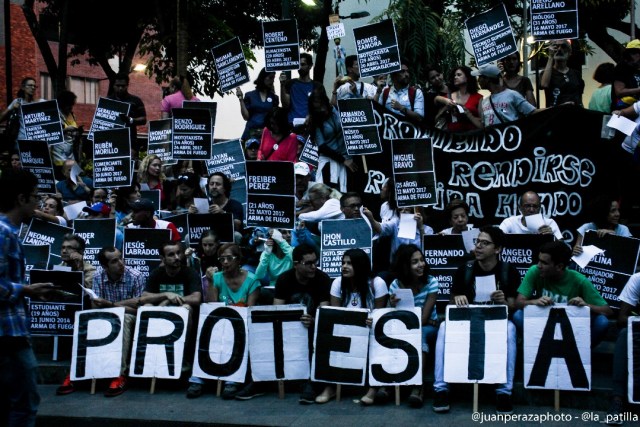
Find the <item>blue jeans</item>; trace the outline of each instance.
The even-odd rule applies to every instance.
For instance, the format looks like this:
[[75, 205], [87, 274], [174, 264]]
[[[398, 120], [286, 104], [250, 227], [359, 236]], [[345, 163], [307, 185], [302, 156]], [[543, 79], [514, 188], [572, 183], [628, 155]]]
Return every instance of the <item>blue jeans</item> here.
[[3, 391], [3, 399], [9, 399], [1, 404], [3, 408], [8, 404], [9, 412], [0, 418], [0, 425], [6, 421], [8, 427], [35, 427], [36, 415], [40, 401], [40, 397], [37, 388], [37, 361], [30, 346], [18, 349], [0, 348], [0, 386]]

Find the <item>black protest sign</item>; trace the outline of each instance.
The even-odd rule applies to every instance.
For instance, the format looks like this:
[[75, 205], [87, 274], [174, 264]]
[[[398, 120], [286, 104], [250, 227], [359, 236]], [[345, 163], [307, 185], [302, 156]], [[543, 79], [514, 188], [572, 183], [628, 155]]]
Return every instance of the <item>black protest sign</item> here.
[[31, 172], [38, 178], [38, 193], [54, 194], [57, 192], [56, 187], [56, 180], [55, 180], [49, 147], [47, 143], [43, 141], [25, 141], [19, 140], [18, 145], [22, 167]]
[[446, 318], [445, 360], [456, 360], [458, 363], [445, 363], [444, 372], [444, 380], [449, 383], [485, 383], [502, 384], [507, 381], [507, 337], [508, 309], [506, 305], [457, 307], [447, 306]]
[[201, 304], [200, 309], [196, 347], [196, 351], [193, 369], [193, 375], [200, 378], [221, 379], [228, 381], [244, 382], [248, 363], [248, 309], [244, 307], [226, 306], [222, 303], [215, 303], [211, 304]]
[[371, 229], [368, 223], [362, 217], [357, 219], [339, 220], [326, 220], [322, 221], [320, 264], [320, 269], [326, 273], [331, 277], [341, 277], [342, 256], [346, 250], [359, 248], [363, 249], [371, 258], [372, 242]]
[[505, 234], [505, 243], [499, 256], [500, 260], [512, 264], [518, 271], [522, 279], [532, 265], [537, 263], [539, 249], [544, 243], [554, 241], [553, 235], [549, 234]]
[[[314, 341], [314, 349], [312, 363], [312, 380], [341, 384], [364, 385], [367, 363], [369, 329], [366, 323], [369, 311], [365, 309], [348, 309], [340, 307], [323, 307], [318, 309], [315, 326]], [[338, 334], [336, 330], [346, 331]]]
[[629, 358], [628, 363], [628, 399], [630, 403], [636, 404], [640, 403], [640, 316], [632, 316], [628, 318], [627, 341]]
[[180, 378], [186, 338], [189, 313], [185, 307], [159, 307], [143, 306], [138, 309], [136, 326], [132, 348], [132, 356], [129, 375], [135, 377], [176, 379]]
[[389, 308], [372, 310], [372, 336], [369, 342], [369, 386], [402, 385], [422, 385], [422, 364], [421, 307], [416, 307], [412, 310], [400, 310]]
[[34, 141], [44, 141], [50, 145], [61, 143], [65, 141], [58, 105], [56, 100], [47, 101], [25, 104], [20, 105], [24, 121], [26, 136], [25, 140]]
[[183, 103], [183, 108], [192, 109], [203, 109], [209, 111], [211, 116], [211, 129], [212, 141], [215, 134], [215, 124], [217, 113], [217, 102], [192, 101], [184, 100]]
[[242, 204], [245, 224], [246, 224], [247, 212], [247, 185], [246, 178], [241, 178], [232, 182], [232, 187], [230, 195], [230, 198]]
[[306, 313], [306, 308], [302, 305], [292, 304], [290, 305], [258, 306], [250, 308], [249, 317], [249, 347], [251, 372], [254, 381], [292, 380], [300, 379], [308, 380], [310, 375], [308, 330], [299, 319]]
[[35, 218], [32, 219], [22, 242], [23, 244], [40, 245], [50, 245], [50, 264], [54, 265], [62, 263], [60, 256], [63, 236], [66, 234], [73, 233], [73, 229], [68, 227]]
[[401, 63], [395, 27], [391, 19], [387, 19], [380, 22], [356, 28], [353, 30], [356, 46], [361, 77], [375, 76], [376, 75], [390, 73], [401, 70]]
[[125, 128], [126, 124], [120, 116], [124, 114], [128, 116], [131, 104], [102, 97], [98, 99], [98, 103], [87, 138], [93, 141], [94, 137], [94, 132], [119, 128]]
[[318, 162], [319, 158], [318, 147], [312, 142], [310, 137], [308, 137], [305, 142], [303, 146], [302, 150], [299, 156], [299, 161], [304, 162], [313, 167], [316, 168], [318, 167]]
[[172, 143], [173, 139], [172, 134], [172, 119], [163, 119], [161, 120], [157, 120], [149, 121], [148, 146], [148, 150], [147, 155], [156, 155], [161, 159], [164, 165], [168, 165], [177, 164], [177, 161], [172, 159]]
[[479, 14], [467, 19], [465, 23], [472, 45], [477, 65], [480, 66], [493, 62], [510, 54], [518, 51], [509, 19], [504, 4], [501, 4], [487, 11]]
[[295, 218], [295, 178], [292, 162], [276, 161], [246, 161], [247, 175], [247, 227], [263, 227], [289, 229], [293, 229]]
[[25, 280], [30, 281], [30, 270], [35, 269], [46, 270], [49, 263], [49, 259], [50, 249], [49, 245], [39, 245], [25, 244], [23, 247], [23, 251], [25, 258]]
[[620, 308], [619, 296], [626, 283], [635, 272], [640, 252], [640, 240], [636, 238], [618, 236], [613, 234], [606, 234], [600, 238], [595, 231], [586, 231], [583, 241], [582, 246], [594, 245], [605, 251], [593, 257], [585, 268], [575, 268], [587, 277], [609, 305], [614, 308]]
[[338, 104], [346, 148], [349, 155], [360, 155], [380, 153], [382, 149], [378, 133], [377, 126], [373, 112], [372, 101], [367, 99], [346, 99], [344, 100], [338, 100]]
[[265, 55], [265, 65], [266, 71], [272, 72], [276, 71], [293, 70], [298, 70], [300, 65], [299, 46], [297, 23], [295, 20], [290, 20], [270, 21], [263, 21], [262, 24], [264, 53]]
[[156, 211], [160, 210], [160, 199], [161, 197], [160, 190], [155, 190], [157, 189], [151, 190], [147, 189], [145, 190], [141, 190], [140, 193], [140, 198], [143, 199], [151, 201], [154, 207], [155, 212]]
[[436, 204], [435, 174], [432, 143], [431, 138], [425, 139], [398, 139], [392, 141], [392, 164], [395, 183], [395, 190], [398, 207], [422, 206]]
[[187, 217], [189, 242], [192, 247], [196, 247], [201, 238], [203, 233], [209, 230], [214, 230], [218, 237], [218, 241], [223, 242], [234, 242], [234, 226], [233, 215], [229, 213], [214, 214], [206, 213], [204, 214], [188, 214]]
[[524, 341], [523, 345], [524, 357], [524, 380], [525, 388], [551, 389], [558, 390], [590, 390], [591, 382], [591, 347], [590, 312], [589, 307], [566, 306], [562, 307], [542, 307], [529, 305], [524, 308]]
[[424, 235], [424, 253], [425, 261], [429, 266], [431, 274], [438, 280], [439, 286], [439, 290], [438, 301], [449, 301], [452, 287], [453, 278], [458, 268], [463, 265], [472, 258], [466, 250], [463, 240], [462, 235], [444, 235], [434, 234], [434, 235]]
[[204, 108], [173, 108], [173, 124], [172, 128], [173, 136], [173, 147], [172, 158], [178, 160], [207, 160], [211, 158], [211, 146], [213, 139], [213, 129], [212, 124], [214, 119], [208, 109]]
[[136, 269], [144, 275], [146, 280], [152, 270], [160, 265], [160, 255], [159, 248], [165, 242], [170, 240], [171, 232], [167, 229], [128, 228], [124, 228], [124, 248], [123, 257], [126, 265]]
[[73, 345], [70, 376], [73, 381], [77, 380], [107, 378], [113, 378], [120, 375], [123, 346], [123, 339], [125, 311], [124, 307], [88, 310], [75, 313], [75, 320], [73, 338]]
[[162, 219], [169, 221], [174, 224], [179, 233], [182, 238], [182, 242], [188, 245], [189, 243], [189, 235], [188, 231], [189, 227], [188, 218], [188, 213], [183, 213], [181, 214], [165, 217]]
[[211, 159], [206, 161], [207, 173], [210, 175], [216, 172], [224, 173], [232, 182], [242, 178], [246, 177], [245, 158], [241, 140], [231, 140], [229, 141], [217, 142], [212, 145], [212, 155]]
[[213, 55], [221, 92], [226, 92], [249, 81], [249, 75], [243, 50], [239, 38], [237, 37], [216, 46], [211, 50]]
[[530, 0], [531, 15], [531, 34], [536, 41], [579, 38], [578, 0], [565, 0], [556, 2], [547, 0]]
[[35, 335], [60, 336], [72, 336], [74, 323], [75, 312], [83, 310], [83, 291], [81, 287], [83, 283], [83, 271], [44, 270], [32, 269], [30, 273], [30, 283], [52, 283], [57, 289], [49, 295], [46, 302], [30, 299], [31, 333]]
[[117, 188], [131, 185], [133, 179], [131, 161], [131, 148], [130, 133], [128, 129], [127, 128], [117, 129], [98, 131], [94, 133], [93, 157], [94, 168], [93, 175], [95, 188]]
[[84, 260], [97, 267], [100, 265], [97, 256], [98, 252], [104, 247], [115, 245], [116, 231], [116, 225], [115, 218], [99, 218], [97, 219], [78, 219], [74, 220], [74, 233], [84, 239], [86, 246], [84, 253]]

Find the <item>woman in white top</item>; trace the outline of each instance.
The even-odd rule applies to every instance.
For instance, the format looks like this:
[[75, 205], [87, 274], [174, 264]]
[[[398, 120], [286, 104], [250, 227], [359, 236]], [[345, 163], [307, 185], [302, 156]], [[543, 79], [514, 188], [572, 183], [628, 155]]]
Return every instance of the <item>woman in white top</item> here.
[[34, 217], [39, 218], [52, 223], [57, 224], [64, 226], [67, 226], [67, 221], [63, 208], [63, 204], [62, 199], [58, 196], [49, 196], [43, 201], [41, 208], [34, 211]]
[[578, 228], [578, 235], [576, 239], [576, 243], [573, 249], [573, 254], [578, 255], [582, 253], [582, 243], [586, 232], [590, 230], [596, 231], [600, 238], [606, 234], [612, 234], [625, 237], [633, 237], [628, 227], [619, 223], [620, 217], [620, 205], [617, 198], [612, 196], [601, 196], [594, 199], [589, 208], [590, 217], [594, 220], [584, 224]]
[[469, 205], [461, 199], [453, 199], [445, 208], [445, 217], [449, 218], [450, 227], [443, 230], [437, 233], [443, 235], [460, 234], [464, 231], [470, 230], [474, 227], [468, 224]]
[[[353, 308], [364, 308], [373, 309], [386, 307], [388, 299], [388, 291], [385, 281], [379, 277], [372, 278], [370, 258], [363, 249], [348, 249], [343, 255], [342, 261], [341, 276], [333, 281], [330, 292], [330, 306]], [[325, 403], [335, 397], [335, 389], [333, 385], [328, 385], [322, 393], [316, 397], [316, 403]], [[359, 400], [364, 405], [370, 405], [374, 403], [376, 388], [370, 387], [367, 393]]]

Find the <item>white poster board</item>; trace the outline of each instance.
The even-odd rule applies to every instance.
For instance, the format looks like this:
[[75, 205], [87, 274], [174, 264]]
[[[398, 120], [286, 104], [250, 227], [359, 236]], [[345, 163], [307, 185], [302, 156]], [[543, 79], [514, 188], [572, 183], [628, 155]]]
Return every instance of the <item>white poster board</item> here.
[[116, 308], [76, 311], [75, 316], [70, 377], [72, 381], [91, 379], [112, 378], [120, 376], [123, 345], [123, 331], [125, 310], [123, 306]]
[[389, 309], [377, 309], [372, 312], [372, 336], [369, 342], [369, 386], [402, 385], [422, 385], [422, 357], [421, 308], [414, 308], [410, 310]]
[[138, 309], [132, 352], [129, 376], [134, 377], [169, 379], [180, 379], [186, 338], [189, 313], [187, 309], [182, 307], [163, 307], [143, 306]]
[[525, 388], [564, 390], [591, 390], [591, 345], [590, 312], [589, 307], [566, 306], [558, 305], [543, 307], [529, 305], [524, 308], [524, 341], [523, 345], [524, 359], [524, 378]]
[[502, 384], [507, 381], [507, 330], [508, 316], [507, 307], [503, 305], [471, 305], [467, 307], [459, 307], [447, 305], [445, 332], [444, 380], [448, 383], [479, 383]]
[[302, 379], [309, 379], [310, 373], [308, 329], [300, 321], [301, 316], [306, 313], [306, 307], [300, 304], [293, 304], [289, 305], [263, 306], [251, 307], [249, 313], [249, 351], [251, 355], [250, 362], [253, 381], [297, 380]]
[[193, 368], [193, 375], [200, 378], [215, 379], [244, 383], [245, 379], [248, 361], [248, 308], [244, 307], [227, 306], [223, 303], [207, 303], [200, 305], [195, 357]]

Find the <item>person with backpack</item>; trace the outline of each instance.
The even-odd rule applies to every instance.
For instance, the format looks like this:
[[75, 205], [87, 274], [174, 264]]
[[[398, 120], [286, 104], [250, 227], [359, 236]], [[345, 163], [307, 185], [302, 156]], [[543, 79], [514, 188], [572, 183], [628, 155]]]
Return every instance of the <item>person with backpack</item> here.
[[[495, 226], [484, 226], [476, 239], [474, 252], [475, 260], [459, 267], [456, 272], [453, 281], [450, 303], [460, 307], [464, 307], [470, 304], [491, 304], [506, 305], [513, 313], [520, 277], [515, 267], [500, 260], [499, 255], [505, 243], [505, 234], [501, 229]], [[507, 327], [507, 382], [496, 386], [496, 409], [498, 413], [508, 414], [513, 412], [513, 407], [511, 401], [516, 358], [516, 327], [510, 320]], [[444, 381], [445, 347], [446, 322], [443, 322], [440, 326], [436, 343], [435, 362], [434, 400], [433, 411], [437, 413], [449, 412], [450, 408], [448, 393], [449, 385]], [[494, 290], [490, 292], [486, 287], [487, 280], [495, 285]], [[477, 278], [482, 277], [485, 284], [483, 293]]]
[[396, 113], [404, 116], [411, 121], [416, 122], [422, 122], [425, 112], [424, 96], [421, 90], [415, 86], [410, 85], [410, 73], [408, 65], [403, 61], [400, 70], [391, 74], [392, 85], [383, 89], [379, 102], [388, 109]]
[[20, 106], [26, 104], [44, 101], [44, 99], [36, 99], [35, 95], [37, 87], [35, 78], [31, 77], [25, 77], [22, 81], [17, 96], [5, 110], [0, 115], [0, 123], [7, 120], [6, 130], [4, 135], [5, 139], [3, 143], [11, 146], [7, 148], [17, 148], [17, 141], [21, 139], [26, 139], [26, 132]]

